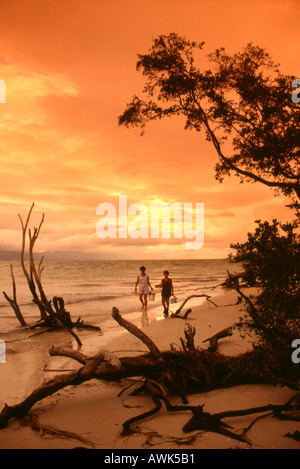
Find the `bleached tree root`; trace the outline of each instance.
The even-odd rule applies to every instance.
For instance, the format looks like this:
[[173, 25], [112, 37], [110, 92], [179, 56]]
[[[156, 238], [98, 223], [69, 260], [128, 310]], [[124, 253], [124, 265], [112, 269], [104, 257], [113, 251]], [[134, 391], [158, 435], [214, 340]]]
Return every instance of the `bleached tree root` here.
[[233, 334], [231, 326], [220, 331], [211, 337], [204, 340], [203, 343], [210, 342], [210, 345], [208, 349], [210, 351], [215, 351], [217, 350], [218, 344], [219, 339], [234, 335]]
[[65, 356], [71, 357], [82, 362], [85, 362], [83, 367], [73, 372], [61, 375], [43, 383], [37, 388], [23, 401], [21, 403], [14, 406], [9, 406], [5, 405], [0, 415], [0, 428], [5, 428], [9, 420], [16, 417], [19, 418], [25, 416], [34, 404], [66, 387], [66, 386], [79, 385], [95, 377], [97, 370], [102, 362], [108, 359], [114, 370], [121, 370], [122, 366], [120, 361], [109, 352], [101, 351], [91, 359], [84, 358], [84, 355], [80, 356], [79, 352], [68, 350], [56, 349], [52, 348], [50, 351], [51, 355], [60, 355], [65, 354]]
[[212, 301], [211, 296], [206, 294], [194, 294], [187, 297], [176, 311], [170, 315], [170, 318], [174, 318], [183, 319], [183, 320], [187, 319], [192, 310], [191, 308], [187, 309], [183, 314], [180, 314], [182, 310], [188, 301], [193, 298], [204, 298], [215, 307], [234, 306], [240, 303], [240, 299], [238, 298], [237, 297], [237, 302], [235, 304], [225, 305], [221, 305], [221, 306]]
[[[123, 423], [123, 429], [122, 434], [123, 436], [139, 432], [139, 430], [133, 428], [133, 424], [139, 422], [156, 414], [162, 409], [162, 402], [164, 402], [167, 412], [177, 412], [188, 411], [192, 412], [192, 416], [182, 428], [183, 433], [189, 433], [197, 430], [217, 433], [246, 444], [250, 446], [252, 445], [246, 434], [257, 420], [267, 416], [276, 417], [280, 419], [295, 420], [295, 416], [287, 414], [290, 412], [300, 411], [300, 405], [293, 405], [290, 401], [283, 405], [276, 405], [268, 404], [268, 405], [230, 411], [226, 411], [218, 413], [212, 414], [208, 412], [204, 412], [204, 405], [199, 405], [195, 406], [189, 405], [172, 405], [169, 399], [160, 392], [153, 382], [148, 382], [147, 386], [153, 400], [155, 407], [149, 411], [143, 413], [128, 420]], [[255, 419], [241, 434], [235, 432], [232, 426], [223, 421], [224, 419], [251, 415], [254, 414], [264, 414]]]
[[259, 367], [255, 361], [255, 354], [250, 353], [235, 357], [227, 357], [204, 350], [190, 349], [185, 347], [184, 351], [160, 351], [149, 337], [134, 325], [122, 318], [117, 308], [113, 308], [112, 315], [119, 324], [140, 339], [148, 347], [149, 352], [142, 355], [118, 358], [115, 354], [105, 350], [99, 351], [96, 355], [89, 357], [77, 350], [60, 347], [52, 347], [49, 352], [51, 356], [64, 356], [75, 360], [82, 366], [77, 370], [57, 376], [44, 382], [19, 404], [12, 406], [5, 405], [0, 414], [0, 428], [5, 428], [11, 418], [23, 418], [35, 404], [45, 398], [68, 386], [76, 386], [92, 379], [111, 381], [118, 381], [123, 378], [145, 376], [148, 393], [149, 391], [148, 382], [155, 383], [159, 391], [149, 393], [154, 396], [156, 408], [148, 416], [152, 415], [160, 409], [158, 398], [165, 399], [167, 395], [172, 396], [181, 396], [183, 403], [188, 404], [186, 395], [197, 392], [203, 392], [208, 390], [240, 384], [265, 382]]
[[[197, 298], [206, 297], [204, 298], [208, 299], [212, 298], [208, 295], [204, 294], [194, 294], [192, 295], [191, 295], [184, 300], [180, 306], [170, 317], [174, 318], [177, 317], [184, 319], [186, 319], [187, 316], [186, 315], [182, 316], [179, 316], [179, 314], [188, 301], [193, 298]], [[190, 309], [189, 314], [191, 311]]]

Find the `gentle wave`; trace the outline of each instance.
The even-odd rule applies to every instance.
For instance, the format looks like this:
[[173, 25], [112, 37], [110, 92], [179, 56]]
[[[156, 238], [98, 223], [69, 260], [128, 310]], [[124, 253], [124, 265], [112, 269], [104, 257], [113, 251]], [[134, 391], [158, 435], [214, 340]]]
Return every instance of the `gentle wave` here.
[[[43, 274], [43, 284], [45, 292], [50, 301], [56, 295], [64, 298], [66, 310], [71, 310], [72, 318], [79, 314], [85, 322], [92, 323], [96, 319], [100, 324], [104, 321], [110, 320], [111, 314], [110, 305], [114, 303], [127, 312], [140, 312], [140, 306], [138, 298], [134, 293], [134, 285], [141, 265], [145, 265], [152, 285], [158, 284], [163, 277], [163, 270], [168, 269], [173, 280], [175, 293], [180, 301], [201, 288], [208, 288], [219, 284], [224, 281], [230, 268], [228, 261], [222, 260], [192, 260], [188, 261], [172, 260], [132, 261], [45, 261], [46, 268]], [[27, 318], [31, 317], [36, 306], [32, 301], [27, 283], [21, 272], [16, 272], [17, 296], [21, 310]], [[14, 330], [17, 323], [9, 303], [2, 297], [1, 305], [0, 329], [5, 331]], [[0, 277], [2, 281], [1, 289], [11, 293], [11, 279], [7, 273], [8, 263], [0, 260]], [[160, 305], [160, 290], [156, 289], [157, 294], [154, 302], [149, 304], [149, 310], [154, 309]], [[37, 310], [37, 318], [39, 314]]]

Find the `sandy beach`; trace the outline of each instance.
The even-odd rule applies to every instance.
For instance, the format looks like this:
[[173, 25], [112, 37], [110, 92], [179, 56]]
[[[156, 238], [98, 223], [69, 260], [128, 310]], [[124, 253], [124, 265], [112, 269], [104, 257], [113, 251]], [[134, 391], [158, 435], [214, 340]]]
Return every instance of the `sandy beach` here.
[[[117, 383], [92, 380], [79, 386], [68, 387], [36, 404], [29, 413], [38, 417], [39, 423], [52, 432], [37, 432], [27, 425], [28, 419], [11, 421], [6, 429], [0, 430], [0, 449], [70, 449], [78, 447], [113, 450], [122, 449], [169, 449], [173, 450], [220, 449], [238, 448], [245, 449], [287, 449], [292, 448], [299, 449], [299, 442], [283, 435], [299, 430], [299, 423], [290, 421], [281, 421], [270, 416], [258, 420], [247, 433], [251, 446], [216, 433], [195, 431], [187, 434], [182, 432], [182, 426], [192, 417], [190, 412], [168, 412], [163, 405], [159, 413], [137, 423], [139, 432], [125, 437], [120, 436], [123, 422], [130, 418], [153, 408], [153, 401], [144, 394], [129, 396], [129, 390], [118, 396], [120, 392], [134, 380], [123, 380]], [[218, 307], [208, 302], [192, 305], [192, 311], [187, 320], [167, 318], [162, 317], [142, 329], [154, 341], [161, 351], [170, 349], [170, 344], [180, 346], [180, 338], [184, 338], [184, 330], [187, 323], [196, 328], [195, 345], [203, 349], [208, 347], [204, 340], [226, 327], [233, 325], [241, 315], [241, 306], [236, 304], [237, 296], [236, 292], [223, 290], [214, 300]], [[283, 404], [292, 396], [290, 389], [259, 384], [261, 385], [244, 385], [188, 396], [189, 404], [194, 405], [204, 404], [204, 410], [213, 413], [228, 410], [234, 410], [269, 404]], [[45, 379], [49, 379], [60, 373], [59, 370], [75, 370], [78, 366], [77, 362], [63, 357], [52, 357], [48, 356], [46, 366], [41, 367], [33, 380], [28, 376], [34, 372], [23, 370], [30, 382], [23, 391], [23, 398]], [[146, 346], [126, 331], [114, 340], [105, 345], [105, 349], [115, 353], [118, 357], [147, 352]], [[219, 340], [219, 352], [226, 355], [236, 355], [251, 349], [251, 338], [242, 339], [238, 331], [234, 330], [232, 336]], [[17, 380], [16, 376], [6, 380], [6, 388], [0, 393], [6, 397], [7, 404], [15, 404], [23, 399], [16, 398]], [[100, 335], [89, 334], [86, 338], [82, 351], [86, 354], [92, 355], [102, 348]], [[251, 415], [247, 417], [232, 418], [225, 421], [237, 432], [247, 427], [258, 415]], [[173, 398], [172, 404], [181, 404], [181, 399]], [[58, 430], [73, 433], [68, 435], [59, 434]], [[2, 410], [4, 404], [1, 398], [0, 406]], [[7, 365], [1, 364], [1, 371]], [[189, 307], [188, 302], [183, 311]]]

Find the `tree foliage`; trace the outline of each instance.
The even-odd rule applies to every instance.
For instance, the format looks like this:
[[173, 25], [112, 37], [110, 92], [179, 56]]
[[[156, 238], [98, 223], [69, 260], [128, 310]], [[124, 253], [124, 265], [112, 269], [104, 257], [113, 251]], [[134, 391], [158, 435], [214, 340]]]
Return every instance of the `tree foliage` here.
[[[300, 107], [293, 103], [291, 97], [293, 76], [282, 74], [265, 50], [250, 43], [242, 51], [229, 56], [223, 47], [208, 55], [203, 56], [204, 42], [198, 43], [172, 33], [168, 35], [162, 35], [155, 39], [151, 48], [147, 54], [138, 56], [137, 69], [145, 76], [144, 99], [134, 96], [119, 119], [120, 125], [144, 128], [149, 121], [177, 115], [185, 116], [185, 128], [205, 132], [207, 140], [211, 141], [218, 155], [218, 162], [216, 166], [216, 179], [222, 181], [224, 176], [234, 172], [242, 181], [249, 180], [262, 183], [292, 197], [300, 197], [299, 172], [300, 150]], [[208, 61], [210, 68], [206, 69], [196, 65], [202, 54], [204, 63]], [[230, 152], [224, 148], [226, 141], [230, 143]]]
[[236, 252], [231, 257], [236, 262], [242, 262], [244, 267], [243, 279], [251, 286], [258, 286], [259, 291], [257, 295], [249, 297], [246, 306], [247, 315], [240, 320], [239, 327], [255, 333], [259, 337], [261, 345], [266, 345], [273, 350], [285, 352], [290, 356], [290, 347], [293, 340], [300, 337], [300, 317], [299, 313], [300, 297], [300, 251], [299, 236], [296, 222], [283, 224], [274, 219], [271, 223], [257, 221], [258, 226], [254, 233], [248, 233], [248, 240], [244, 243], [230, 244]]

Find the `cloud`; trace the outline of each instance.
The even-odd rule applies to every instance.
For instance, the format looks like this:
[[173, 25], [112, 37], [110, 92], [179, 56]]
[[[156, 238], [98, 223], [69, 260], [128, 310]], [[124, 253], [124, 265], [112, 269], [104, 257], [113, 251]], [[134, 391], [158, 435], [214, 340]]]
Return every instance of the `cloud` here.
[[[268, 48], [275, 61], [281, 61], [285, 73], [300, 73], [295, 53], [299, 40], [297, 3], [292, 0], [283, 4], [279, 0], [263, 2], [256, 0], [243, 6], [244, 21], [241, 22], [240, 2], [233, 0], [225, 3], [221, 0], [200, 5], [197, 0], [186, 2], [175, 0], [170, 10], [168, 0], [150, 0], [146, 11], [142, 2], [135, 0], [129, 3], [118, 0], [113, 2], [73, 1], [71, 10], [67, 2], [27, 0], [22, 2], [2, 2], [0, 7], [1, 21], [0, 53], [1, 65], [1, 79], [5, 80], [7, 97], [5, 105], [1, 103], [0, 138], [1, 189], [0, 200], [0, 244], [5, 249], [19, 248], [20, 226], [17, 214], [26, 215], [33, 201], [35, 205], [32, 222], [37, 223], [43, 211], [46, 215], [38, 245], [40, 249], [63, 252], [76, 250], [101, 256], [131, 256], [220, 257], [226, 254], [230, 240], [239, 241], [251, 229], [255, 218], [289, 217], [284, 198], [274, 198], [272, 190], [257, 184], [239, 184], [237, 177], [226, 178], [221, 185], [214, 179], [214, 167], [218, 159], [214, 149], [201, 133], [184, 131], [182, 118], [152, 122], [142, 138], [138, 130], [118, 127], [118, 118], [134, 93], [141, 94], [145, 81], [135, 68], [138, 53], [146, 53], [155, 35], [175, 31], [192, 40], [206, 40], [205, 53], [209, 53], [216, 47], [225, 46], [229, 52], [235, 52], [251, 41]], [[168, 203], [205, 203], [205, 246], [195, 253], [185, 250], [184, 243], [175, 240], [165, 243], [161, 240], [115, 240], [101, 243], [96, 234], [97, 217], [96, 208], [102, 201], [117, 204], [118, 194], [128, 194], [128, 203], [162, 200]]]

